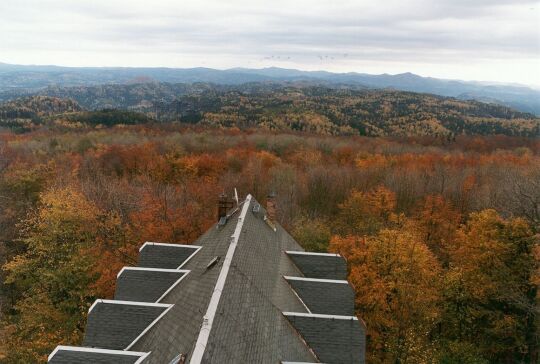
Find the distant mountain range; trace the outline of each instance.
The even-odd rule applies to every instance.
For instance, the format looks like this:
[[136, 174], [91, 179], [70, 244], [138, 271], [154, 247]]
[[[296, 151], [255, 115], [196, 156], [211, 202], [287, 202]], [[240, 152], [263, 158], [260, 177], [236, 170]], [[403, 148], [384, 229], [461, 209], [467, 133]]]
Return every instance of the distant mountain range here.
[[292, 69], [274, 68], [253, 69], [239, 68], [220, 70], [205, 68], [111, 68], [44, 66], [28, 66], [0, 63], [0, 100], [9, 98], [9, 95], [29, 93], [50, 86], [68, 87], [73, 86], [88, 86], [104, 84], [119, 84], [156, 82], [181, 83], [210, 83], [226, 85], [236, 85], [255, 82], [309, 82], [338, 87], [348, 86], [355, 88], [385, 88], [454, 97], [464, 100], [473, 100], [510, 106], [520, 111], [540, 115], [540, 91], [526, 86], [447, 80], [420, 76], [410, 73], [391, 75], [387, 74], [375, 75], [360, 73], [334, 73], [323, 71], [304, 71]]

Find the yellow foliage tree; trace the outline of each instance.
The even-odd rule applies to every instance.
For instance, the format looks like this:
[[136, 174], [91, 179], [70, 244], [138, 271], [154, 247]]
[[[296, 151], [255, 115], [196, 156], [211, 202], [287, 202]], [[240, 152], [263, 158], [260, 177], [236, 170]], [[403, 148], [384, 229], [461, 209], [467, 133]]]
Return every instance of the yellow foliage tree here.
[[[26, 251], [5, 264], [6, 283], [22, 293], [14, 307], [17, 314], [12, 316], [7, 328], [7, 363], [26, 363], [45, 362], [47, 356], [57, 344], [80, 344], [86, 319], [86, 312], [96, 297], [110, 297], [114, 288], [109, 277], [111, 271], [117, 272], [122, 265], [122, 258], [111, 254], [127, 242], [120, 240], [122, 226], [118, 219], [103, 213], [79, 191], [71, 187], [51, 189], [41, 194], [39, 207], [35, 213], [21, 224]], [[117, 240], [115, 246], [110, 246], [112, 239]]]
[[367, 238], [355, 236], [340, 237], [335, 235], [331, 241], [329, 250], [340, 254], [346, 258], [350, 268], [349, 279], [356, 292], [356, 307], [358, 314], [366, 321], [368, 338], [368, 359], [370, 363], [428, 363], [436, 350], [430, 339], [430, 335], [435, 328], [440, 314], [440, 303], [439, 286], [441, 271], [437, 259], [420, 239], [413, 224], [407, 223], [403, 229], [399, 230], [382, 229], [377, 235]]
[[364, 192], [353, 190], [345, 202], [339, 205], [340, 212], [336, 220], [336, 229], [342, 235], [368, 235], [373, 234], [382, 228], [390, 225], [396, 218], [393, 212], [396, 207], [396, 194], [382, 185], [368, 192]]

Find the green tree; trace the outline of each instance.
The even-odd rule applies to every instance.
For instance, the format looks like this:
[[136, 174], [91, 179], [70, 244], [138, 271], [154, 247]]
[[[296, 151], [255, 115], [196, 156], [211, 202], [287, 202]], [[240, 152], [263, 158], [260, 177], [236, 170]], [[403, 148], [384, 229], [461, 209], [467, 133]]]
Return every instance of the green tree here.
[[7, 263], [4, 268], [7, 274], [6, 283], [15, 286], [22, 294], [22, 298], [15, 304], [8, 327], [8, 350], [6, 362], [11, 363], [44, 362], [48, 353], [58, 344], [75, 344], [80, 342], [88, 308], [96, 296], [92, 286], [97, 277], [91, 273], [93, 260], [82, 252], [93, 243], [96, 234], [98, 210], [78, 192], [70, 188], [51, 190], [42, 194], [40, 208], [20, 225], [23, 230], [26, 251]]
[[468, 222], [458, 232], [454, 244], [449, 248], [450, 268], [445, 278], [444, 290], [445, 302], [445, 312], [443, 320], [443, 339], [451, 341], [458, 341], [465, 345], [476, 346], [487, 360], [499, 363], [532, 362], [538, 343], [538, 308], [536, 300], [537, 287], [533, 280], [538, 264], [534, 256], [535, 240], [527, 221], [521, 218], [503, 219], [493, 209], [470, 214]]
[[328, 248], [332, 235], [328, 224], [323, 220], [314, 218], [312, 219], [301, 217], [295, 221], [292, 234], [296, 241], [301, 244], [306, 251], [321, 252], [326, 252]]
[[380, 186], [368, 192], [364, 192], [353, 190], [345, 201], [339, 205], [340, 211], [336, 220], [336, 228], [340, 235], [369, 235], [377, 233], [381, 228], [389, 226], [396, 217], [393, 213], [396, 207], [396, 198], [395, 193], [383, 186]]

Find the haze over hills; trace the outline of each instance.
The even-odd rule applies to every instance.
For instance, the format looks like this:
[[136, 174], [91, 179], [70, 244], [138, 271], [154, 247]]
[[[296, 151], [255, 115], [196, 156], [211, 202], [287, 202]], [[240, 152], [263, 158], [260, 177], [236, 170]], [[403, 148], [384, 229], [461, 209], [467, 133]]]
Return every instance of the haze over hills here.
[[196, 68], [122, 68], [108, 67], [100, 68], [90, 67], [28, 66], [0, 63], [0, 100], [4, 100], [50, 86], [88, 86], [104, 84], [117, 84], [149, 82], [153, 81], [173, 83], [210, 83], [226, 85], [235, 85], [254, 82], [291, 82], [306, 81], [331, 85], [345, 85], [363, 88], [391, 88], [399, 90], [433, 94], [458, 98], [464, 100], [475, 100], [509, 106], [520, 111], [540, 115], [540, 91], [526, 86], [439, 79], [407, 73], [393, 75], [387, 74], [374, 75], [362, 73], [335, 73], [324, 71], [305, 71], [272, 67], [260, 69], [236, 68], [221, 70], [200, 67]]

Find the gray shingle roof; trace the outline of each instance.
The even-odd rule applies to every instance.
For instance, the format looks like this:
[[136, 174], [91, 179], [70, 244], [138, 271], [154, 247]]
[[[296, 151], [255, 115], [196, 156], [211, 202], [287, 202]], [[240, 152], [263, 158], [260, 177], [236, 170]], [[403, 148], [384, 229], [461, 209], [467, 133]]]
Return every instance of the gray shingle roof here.
[[130, 349], [135, 340], [139, 338], [141, 334], [160, 319], [172, 306], [168, 304], [144, 303], [138, 303], [125, 301], [105, 300], [99, 300], [90, 308], [83, 345], [89, 347], [121, 350], [126, 349]]
[[175, 287], [186, 275], [189, 271], [184, 270], [130, 267], [124, 267], [118, 276], [116, 285], [115, 296], [116, 300], [147, 302], [160, 302], [163, 297]]
[[199, 246], [191, 245], [170, 244], [147, 242], [140, 249], [138, 266], [141, 267], [158, 268], [175, 269], [179, 269], [190, 259], [195, 255], [200, 248]]
[[282, 277], [286, 275], [299, 273], [284, 253], [285, 250], [302, 249], [286, 231], [279, 227], [275, 230], [265, 222], [263, 215], [256, 213], [249, 207], [243, 223], [238, 244], [223, 291], [220, 304], [226, 310], [219, 310], [203, 359], [203, 363], [277, 363], [282, 360], [312, 361], [316, 358], [281, 313], [288, 310], [308, 312]]
[[153, 350], [149, 359], [149, 363], [167, 363], [178, 354], [191, 352], [201, 328], [201, 324], [224, 259], [209, 269], [206, 268], [209, 262], [217, 256], [224, 257], [237, 222], [238, 214], [234, 214], [225, 226], [218, 228], [214, 225], [194, 243], [203, 247], [183, 268], [191, 271], [161, 302], [175, 304], [167, 316], [167, 320], [161, 320], [134, 346], [133, 350]]
[[288, 251], [287, 254], [299, 269], [305, 277], [314, 278], [343, 280], [347, 279], [347, 266], [344, 258], [337, 254], [315, 253], [306, 253], [302, 251]]
[[285, 313], [285, 315], [302, 336], [306, 342], [314, 351], [321, 362], [330, 363], [365, 363], [365, 327], [360, 323], [356, 317], [291, 313]]
[[329, 280], [293, 277], [285, 277], [288, 283], [311, 312], [313, 313], [350, 316], [354, 315], [354, 299], [355, 295], [353, 290], [347, 281], [339, 280]]
[[54, 364], [80, 364], [84, 363], [105, 364], [142, 364], [149, 353], [134, 352], [119, 350], [109, 350], [64, 346], [58, 346], [50, 356], [49, 363]]
[[[310, 313], [353, 315], [354, 311], [354, 294], [347, 282], [327, 281], [345, 279], [347, 274], [345, 261], [341, 256], [326, 254], [305, 254], [302, 249], [282, 227], [265, 219], [265, 212], [249, 195], [245, 202], [229, 215], [223, 225], [216, 224], [195, 242], [195, 246], [147, 243], [140, 249], [139, 268], [126, 268], [119, 274], [115, 298], [126, 301], [116, 305], [108, 301], [100, 302], [93, 307], [89, 315], [84, 345], [152, 353], [144, 359], [144, 363], [166, 364], [181, 353], [187, 355], [187, 363], [271, 363], [290, 362], [363, 363], [365, 334], [363, 326], [356, 319], [338, 320]], [[158, 302], [171, 306], [151, 306], [143, 302]], [[63, 351], [58, 351], [50, 360], [60, 360]], [[321, 278], [308, 281], [305, 277]], [[101, 363], [92, 359], [88, 363]]]

